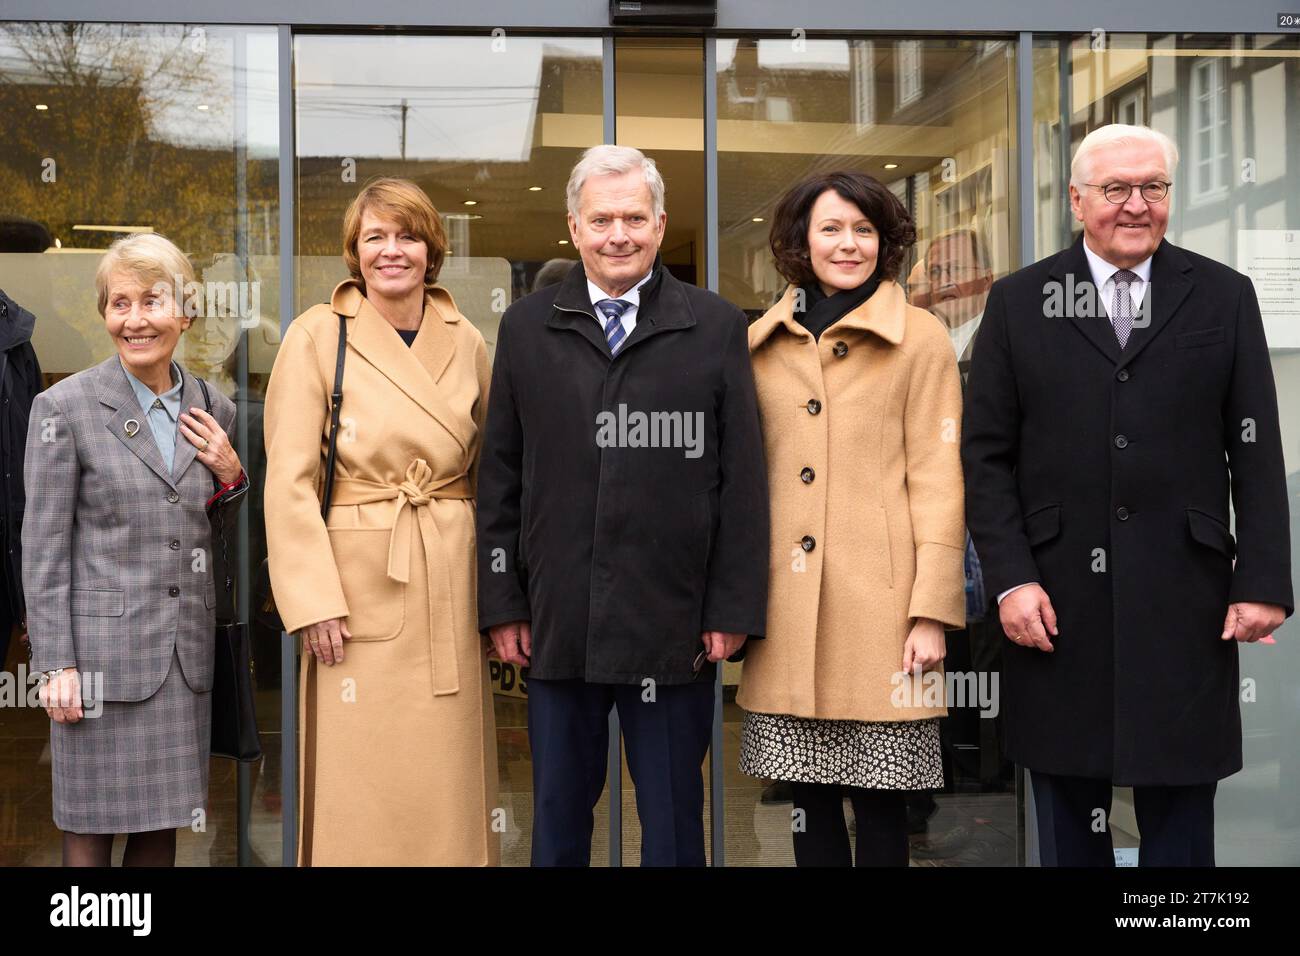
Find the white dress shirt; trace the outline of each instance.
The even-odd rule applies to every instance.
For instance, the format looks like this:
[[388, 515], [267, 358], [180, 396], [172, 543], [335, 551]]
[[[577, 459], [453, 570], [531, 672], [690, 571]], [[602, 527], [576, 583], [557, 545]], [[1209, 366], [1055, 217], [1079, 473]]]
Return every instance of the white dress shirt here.
[[[625, 340], [631, 336], [636, 324], [636, 318], [639, 308], [639, 290], [653, 275], [653, 269], [640, 279], [628, 292], [616, 297], [609, 295], [588, 279], [587, 283], [589, 296], [594, 307], [597, 302], [613, 298], [620, 299], [631, 304], [621, 317], [621, 321], [625, 334]], [[596, 309], [595, 318], [604, 333], [605, 320], [600, 312]]]
[[[1115, 286], [1114, 275], [1121, 267], [1113, 265], [1091, 250], [1085, 237], [1083, 247], [1089, 266], [1094, 285], [1108, 314], [1113, 300]], [[1133, 315], [1141, 315], [1141, 306], [1145, 292], [1150, 283], [1152, 256], [1132, 267], [1131, 271], [1139, 278], [1129, 284], [1129, 293], [1133, 302]], [[1004, 598], [1012, 592], [1033, 582], [1027, 582], [1008, 589], [997, 596], [999, 606]]]
[[[1114, 276], [1121, 268], [1110, 263], [1091, 250], [1085, 237], [1083, 247], [1088, 262], [1094, 285], [1108, 314], [1113, 300], [1115, 283]], [[1145, 291], [1150, 281], [1152, 257], [1148, 257], [1130, 269], [1139, 278], [1130, 284], [1129, 291], [1133, 304], [1133, 315], [1139, 315]]]
[[958, 360], [960, 361], [967, 347], [974, 336], [982, 320], [982, 311], [966, 322], [959, 326], [947, 330]]

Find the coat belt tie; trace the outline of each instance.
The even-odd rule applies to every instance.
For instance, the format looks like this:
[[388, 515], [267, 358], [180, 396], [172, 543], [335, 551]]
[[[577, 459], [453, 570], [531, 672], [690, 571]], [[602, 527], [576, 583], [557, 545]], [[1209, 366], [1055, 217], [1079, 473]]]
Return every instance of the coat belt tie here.
[[473, 497], [468, 477], [463, 474], [437, 479], [425, 459], [416, 458], [408, 465], [404, 479], [396, 485], [364, 479], [336, 479], [334, 505], [357, 505], [387, 500], [396, 500], [389, 544], [387, 574], [390, 579], [406, 585], [410, 580], [410, 553], [413, 530], [418, 527], [425, 557], [428, 591], [428, 629], [434, 691], [435, 696], [458, 693], [459, 675], [456, 648], [456, 611], [452, 597], [451, 572], [442, 544], [442, 536], [429, 503], [439, 498], [468, 499]]

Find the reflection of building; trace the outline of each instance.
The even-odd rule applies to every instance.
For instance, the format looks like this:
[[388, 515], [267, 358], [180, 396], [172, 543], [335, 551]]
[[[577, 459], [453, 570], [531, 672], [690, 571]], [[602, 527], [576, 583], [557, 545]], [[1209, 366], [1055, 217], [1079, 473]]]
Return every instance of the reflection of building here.
[[[604, 7], [586, 0], [553, 0], [544, 6], [553, 31], [538, 34], [536, 4], [512, 4], [514, 22], [474, 26], [468, 7], [454, 32], [429, 27], [451, 5], [386, 9], [384, 31], [319, 22], [320, 12], [272, 0], [258, 14], [284, 24], [293, 62], [283, 62], [277, 27], [200, 26], [213, 9], [205, 0], [176, 0], [178, 24], [145, 26], [157, 5], [118, 0], [119, 23], [77, 24], [85, 3], [45, 0], [37, 22], [0, 25], [0, 215], [42, 222], [62, 246], [101, 250], [117, 233], [71, 228], [80, 225], [155, 227], [195, 254], [201, 274], [219, 257], [244, 258], [262, 283], [261, 312], [282, 328], [340, 272], [340, 215], [366, 178], [402, 174], [422, 184], [445, 215], [454, 255], [444, 269], [463, 309], [492, 341], [495, 289], [526, 294], [543, 262], [577, 256], [566, 240], [564, 187], [573, 160], [609, 130], [657, 159], [668, 183], [666, 260], [683, 277], [715, 288], [752, 313], [765, 308], [780, 289], [766, 241], [779, 193], [807, 173], [846, 165], [879, 176], [913, 212], [920, 234], [915, 256], [950, 228], [976, 227], [995, 276], [1068, 243], [1074, 229], [1062, 184], [1072, 148], [1090, 128], [1115, 120], [1149, 122], [1174, 136], [1183, 152], [1170, 235], [1177, 242], [1235, 265], [1240, 229], [1300, 229], [1300, 36], [1226, 34], [1275, 18], [1258, 0], [1188, 12], [1177, 0], [1130, 4], [1126, 14], [1157, 32], [1110, 36], [1074, 35], [1078, 4], [1040, 0], [1032, 14], [1051, 29], [1017, 43], [1017, 23], [985, 22], [984, 5], [914, 0], [893, 13], [915, 33], [874, 34], [858, 0], [825, 0], [796, 9], [768, 0], [720, 4], [718, 31], [610, 32]], [[1300, 763], [1294, 734], [1295, 655], [1284, 656], [1293, 621], [1276, 646], [1245, 649], [1242, 674], [1260, 674], [1261, 700], [1247, 711], [1247, 770], [1220, 786], [1222, 856], [1286, 863], [1300, 861], [1300, 837], [1271, 814]], [[209, 835], [183, 835], [182, 859], [223, 862], [291, 859], [295, 805], [291, 761], [281, 805], [278, 743], [295, 735], [292, 686], [282, 712], [272, 640], [259, 652], [260, 714], [272, 763], [247, 773], [242, 792], [228, 766], [214, 780]], [[47, 370], [68, 374], [106, 355], [93, 295], [94, 255], [33, 255], [0, 254], [0, 286], [37, 314], [38, 347]], [[49, 770], [40, 763], [45, 717], [24, 712], [0, 722], [7, 763], [0, 764], [0, 864], [50, 861]], [[735, 706], [726, 702], [713, 793], [715, 848], [730, 864], [789, 863], [789, 804], [762, 805], [754, 784], [735, 775]], [[931, 836], [965, 825], [973, 838], [957, 856], [934, 840], [932, 863], [1015, 863], [1033, 852], [1018, 840], [1014, 796], [984, 793], [977, 825], [962, 794], [943, 794]], [[527, 860], [530, 765], [521, 703], [497, 699], [508, 861]], [[254, 331], [242, 366], [226, 329], [207, 329], [210, 365], [224, 358], [238, 388], [246, 447], [259, 447], [260, 394], [279, 341], [272, 328]], [[1274, 353], [1289, 473], [1300, 472], [1300, 352]], [[637, 834], [602, 802], [598, 813], [597, 859], [610, 833], [624, 836], [623, 859], [634, 859]], [[241, 532], [245, 577], [262, 549], [258, 500]], [[1020, 174], [1017, 109], [1028, 110], [1029, 175]], [[40, 178], [46, 158], [57, 162], [57, 180]], [[974, 754], [957, 739], [957, 770]], [[1033, 80], [1018, 82], [1022, 56]], [[1020, 234], [1022, 208], [1032, 231]]]
[[[138, 87], [117, 87], [88, 94], [59, 86], [0, 82], [0, 115], [6, 116], [5, 161], [0, 167], [0, 187], [6, 198], [5, 214], [25, 215], [42, 222], [62, 248], [102, 249], [123, 233], [112, 226], [150, 227], [163, 232], [194, 256], [235, 248], [238, 233], [250, 254], [272, 254], [278, 245], [277, 192], [277, 159], [248, 158], [238, 170], [228, 147], [190, 145], [155, 138], [154, 120], [142, 106], [143, 90]], [[229, 200], [235, 193], [238, 173], [248, 198], [242, 211]], [[181, 219], [171, 214], [170, 204], [179, 204], [187, 214]], [[159, 192], [170, 199], [160, 207]], [[19, 175], [19, 171], [36, 171], [36, 175]]]
[[[1059, 157], [1051, 183], [1061, 183], [1060, 171], [1069, 167], [1059, 134], [1064, 117], [1069, 130], [1068, 146], [1072, 149], [1090, 129], [1107, 122], [1133, 122], [1150, 125], [1170, 135], [1181, 148], [1178, 180], [1173, 191], [1170, 238], [1233, 265], [1237, 263], [1236, 230], [1294, 228], [1300, 221], [1300, 126], [1294, 118], [1300, 105], [1300, 64], [1293, 41], [1284, 36], [1207, 37], [1181, 34], [1118, 35], [1099, 45], [1090, 37], [1074, 39], [1063, 53], [1069, 78], [1058, 84], [1056, 112], [1037, 114], [1050, 131], [1050, 149]], [[1064, 191], [1050, 185], [1039, 201], [1040, 249], [1043, 253], [1067, 240], [1080, 226], [1066, 212]]]
[[814, 172], [844, 167], [865, 171], [887, 183], [913, 212], [921, 239], [958, 226], [978, 226], [990, 239], [995, 271], [1005, 272], [1010, 264], [1008, 130], [1011, 89], [1011, 49], [1002, 41], [953, 41], [940, 45], [901, 40], [808, 40], [797, 50], [788, 40], [736, 40], [729, 64], [719, 57], [719, 220], [724, 243], [721, 291], [750, 310], [763, 310], [782, 289], [767, 249], [767, 233], [777, 196], [797, 179]]
[[[353, 154], [299, 157], [299, 252], [306, 256], [339, 255], [339, 225], [349, 202], [368, 179], [381, 174], [410, 178], [425, 190], [444, 219], [453, 256], [504, 257], [542, 262], [565, 252], [558, 240], [567, 239], [563, 187], [578, 151], [601, 137], [600, 60], [542, 43], [538, 52], [536, 88], [522, 94], [532, 102], [528, 127], [532, 134], [523, 154], [512, 160], [376, 156], [372, 145], [357, 143]], [[339, 91], [329, 88], [300, 93], [300, 125], [338, 124]], [[397, 113], [392, 121], [440, 125], [452, 110], [443, 103], [407, 97], [407, 116]], [[365, 107], [377, 113], [390, 111], [381, 95]], [[514, 298], [527, 291], [526, 285], [517, 282]], [[457, 150], [475, 148], [473, 142], [456, 144]], [[484, 109], [492, 109], [490, 97], [484, 96]], [[471, 107], [476, 97], [470, 92], [465, 99]], [[321, 70], [332, 64], [318, 63]]]

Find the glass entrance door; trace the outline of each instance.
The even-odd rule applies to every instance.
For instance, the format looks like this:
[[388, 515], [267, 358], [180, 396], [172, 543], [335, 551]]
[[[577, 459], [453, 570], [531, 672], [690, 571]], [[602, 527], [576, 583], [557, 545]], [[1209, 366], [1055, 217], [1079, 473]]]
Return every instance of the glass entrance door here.
[[[718, 291], [756, 319], [780, 297], [785, 285], [773, 266], [767, 237], [781, 193], [806, 175], [840, 169], [867, 172], [892, 190], [913, 215], [918, 239], [901, 272], [910, 302], [931, 311], [947, 329], [959, 361], [967, 360], [992, 280], [1015, 268], [1011, 222], [1015, 191], [1011, 159], [1015, 45], [1005, 40], [861, 37], [828, 39], [735, 37], [716, 40], [716, 141], [718, 233]], [[1001, 635], [995, 618], [948, 633], [945, 670], [958, 677], [941, 730], [945, 786], [943, 791], [910, 793], [908, 815], [913, 866], [1014, 865], [1018, 862], [1018, 812], [1011, 767], [998, 748], [997, 683]], [[725, 805], [727, 865], [792, 865], [792, 806], [788, 785], [746, 777], [736, 771], [742, 711], [732, 702], [744, 665], [729, 665], [724, 673]]]

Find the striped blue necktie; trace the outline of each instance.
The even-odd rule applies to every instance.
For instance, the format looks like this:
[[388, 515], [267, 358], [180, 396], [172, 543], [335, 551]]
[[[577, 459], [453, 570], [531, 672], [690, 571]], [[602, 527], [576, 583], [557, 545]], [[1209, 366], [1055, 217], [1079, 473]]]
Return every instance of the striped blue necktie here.
[[607, 298], [596, 302], [595, 306], [605, 317], [604, 332], [612, 354], [616, 354], [619, 348], [625, 340], [626, 334], [621, 321], [622, 317], [627, 310], [632, 307], [632, 303], [621, 299], [611, 299]]

